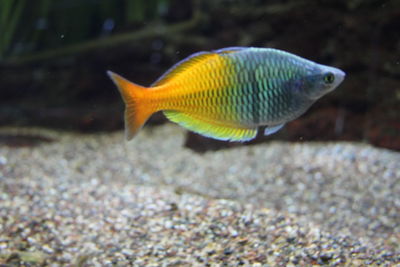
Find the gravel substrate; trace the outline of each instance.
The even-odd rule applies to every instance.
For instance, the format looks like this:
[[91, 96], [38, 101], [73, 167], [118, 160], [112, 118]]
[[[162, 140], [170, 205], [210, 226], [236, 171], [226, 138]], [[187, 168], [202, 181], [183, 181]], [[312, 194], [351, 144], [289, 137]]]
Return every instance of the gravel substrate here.
[[[14, 148], [6, 146], [0, 147], [0, 266], [17, 266], [22, 263], [28, 266], [293, 266], [325, 265], [330, 266], [357, 266], [370, 265], [395, 266], [400, 263], [400, 153], [375, 148], [362, 144], [340, 143], [289, 143], [275, 142], [198, 154], [182, 147], [185, 130], [169, 124], [161, 127], [146, 128], [130, 143], [124, 143], [122, 133], [90, 135], [81, 135], [40, 130], [28, 130], [55, 142], [29, 147]], [[0, 133], [20, 132], [20, 129], [1, 129]]]

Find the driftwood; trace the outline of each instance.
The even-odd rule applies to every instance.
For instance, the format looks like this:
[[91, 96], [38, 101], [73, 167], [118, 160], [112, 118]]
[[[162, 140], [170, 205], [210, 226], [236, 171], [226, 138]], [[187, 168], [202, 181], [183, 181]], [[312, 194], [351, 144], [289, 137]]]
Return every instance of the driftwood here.
[[181, 35], [185, 32], [197, 26], [202, 20], [202, 16], [200, 12], [196, 11], [190, 20], [170, 25], [158, 24], [152, 24], [138, 31], [116, 34], [103, 38], [53, 49], [24, 56], [11, 57], [1, 62], [0, 63], [4, 65], [18, 65], [30, 63], [68, 55], [78, 54], [90, 51], [94, 49], [103, 49], [122, 44], [146, 39], [150, 39], [158, 37]]

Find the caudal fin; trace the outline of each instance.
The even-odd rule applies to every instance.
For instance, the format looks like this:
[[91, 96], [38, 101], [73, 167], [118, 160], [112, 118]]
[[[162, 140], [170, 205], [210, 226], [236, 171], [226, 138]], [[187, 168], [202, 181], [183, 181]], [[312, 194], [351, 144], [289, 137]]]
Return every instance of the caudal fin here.
[[116, 85], [118, 88], [125, 104], [125, 135], [127, 140], [130, 140], [134, 137], [154, 111], [149, 109], [141, 103], [141, 100], [144, 96], [146, 88], [135, 84], [129, 81], [121, 76], [110, 71], [106, 72]]

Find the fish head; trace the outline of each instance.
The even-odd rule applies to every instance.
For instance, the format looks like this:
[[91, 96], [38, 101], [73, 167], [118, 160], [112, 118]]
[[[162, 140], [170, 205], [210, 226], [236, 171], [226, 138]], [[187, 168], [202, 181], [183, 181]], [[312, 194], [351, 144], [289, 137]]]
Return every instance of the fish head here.
[[332, 91], [341, 84], [345, 77], [345, 73], [341, 70], [337, 68], [318, 64], [316, 64], [314, 68], [310, 69], [304, 78], [304, 86], [302, 90], [306, 97], [312, 100], [315, 100]]

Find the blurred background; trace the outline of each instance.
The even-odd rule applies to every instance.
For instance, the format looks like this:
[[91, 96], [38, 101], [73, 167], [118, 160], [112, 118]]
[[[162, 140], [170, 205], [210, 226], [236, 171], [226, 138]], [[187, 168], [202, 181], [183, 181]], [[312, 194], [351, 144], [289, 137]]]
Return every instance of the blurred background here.
[[[259, 136], [252, 144], [270, 140], [309, 141], [325, 141], [336, 140], [359, 141], [400, 151], [400, 1], [364, 0], [298, 0], [294, 1], [274, 0], [130, 0], [1, 0], [0, 8], [0, 126], [11, 126], [24, 127], [37, 126], [84, 132], [109, 131], [121, 130], [123, 126], [123, 104], [118, 91], [106, 75], [106, 70], [112, 70], [139, 84], [149, 85], [173, 64], [195, 52], [233, 46], [271, 47], [285, 50], [320, 63], [341, 68], [348, 74], [342, 86], [321, 99], [302, 117], [290, 123], [279, 133], [268, 137]], [[188, 132], [186, 146], [199, 151], [241, 145], [208, 139]], [[23, 134], [19, 138], [2, 133], [0, 139], [2, 144], [23, 142]], [[162, 114], [157, 114], [147, 123], [154, 127], [167, 121]]]

